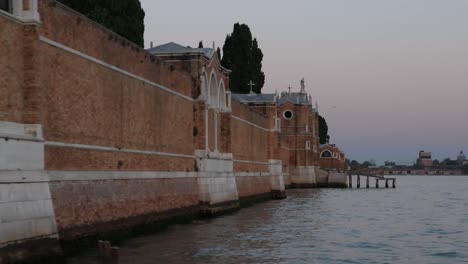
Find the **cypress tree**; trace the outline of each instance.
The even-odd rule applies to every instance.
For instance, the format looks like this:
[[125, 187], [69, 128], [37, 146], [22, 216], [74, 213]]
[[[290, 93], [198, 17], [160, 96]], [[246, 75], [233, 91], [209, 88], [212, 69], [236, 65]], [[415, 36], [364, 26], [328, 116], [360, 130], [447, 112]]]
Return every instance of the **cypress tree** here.
[[326, 121], [325, 118], [320, 115], [319, 116], [319, 132], [320, 144], [325, 144], [329, 142], [330, 137], [328, 134], [328, 126]]
[[199, 41], [198, 49], [199, 48], [205, 48], [203, 46], [203, 42], [201, 41]]
[[217, 51], [217, 55], [220, 60], [221, 60], [222, 56], [221, 58], [221, 50], [218, 46]]
[[59, 1], [80, 13], [118, 34], [140, 46], [144, 47], [144, 21], [145, 13], [139, 0], [59, 0]]
[[235, 23], [233, 31], [230, 35], [227, 35], [223, 48], [223, 56], [221, 62], [223, 66], [231, 70], [232, 72], [230, 76], [230, 88], [233, 93], [249, 93], [250, 91], [248, 84], [252, 80], [255, 84], [252, 90], [256, 93], [261, 93], [265, 80], [265, 76], [262, 70], [262, 66], [263, 54], [261, 50], [258, 46], [258, 41], [253, 38], [249, 27], [245, 24]]

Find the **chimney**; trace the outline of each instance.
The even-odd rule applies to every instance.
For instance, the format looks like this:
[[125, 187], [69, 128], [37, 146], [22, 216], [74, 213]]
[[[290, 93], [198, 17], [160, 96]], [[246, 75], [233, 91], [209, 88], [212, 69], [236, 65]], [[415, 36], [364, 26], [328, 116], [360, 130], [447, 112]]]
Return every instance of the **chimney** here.
[[153, 41], [151, 41], [150, 44], [150, 48], [153, 48]]

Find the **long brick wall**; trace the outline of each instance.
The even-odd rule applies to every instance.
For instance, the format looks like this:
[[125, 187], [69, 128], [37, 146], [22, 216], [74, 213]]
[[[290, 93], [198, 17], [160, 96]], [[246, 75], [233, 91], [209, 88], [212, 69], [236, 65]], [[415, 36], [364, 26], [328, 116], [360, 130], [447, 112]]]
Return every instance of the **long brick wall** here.
[[232, 152], [235, 160], [234, 167], [234, 171], [261, 172], [268, 171], [268, 165], [263, 163], [268, 163], [270, 158], [268, 153], [269, 141], [269, 133], [274, 133], [268, 125], [268, 119], [247, 106], [233, 100], [232, 105], [231, 135]]
[[103, 27], [99, 27], [96, 23], [90, 20], [55, 1], [39, 1], [39, 10], [41, 14], [42, 24], [40, 28], [41, 35], [54, 41], [120, 68], [154, 82], [163, 85], [183, 94], [188, 96], [192, 96], [192, 82], [190, 74], [185, 71], [176, 70], [171, 67], [163, 67], [165, 62], [147, 52], [142, 48], [108, 30]]
[[22, 25], [15, 21], [4, 16], [0, 16], [0, 101], [0, 120], [15, 122], [22, 122], [23, 98], [22, 89], [24, 76], [23, 63], [23, 38], [24, 34]]
[[197, 178], [182, 178], [180, 179], [142, 179], [122, 180], [62, 181], [52, 182], [50, 186], [56, 214], [56, 220], [60, 230], [62, 240], [70, 241], [84, 236], [111, 231], [118, 229], [123, 229], [159, 220], [163, 217], [168, 217], [171, 211], [175, 214], [177, 210], [182, 210], [182, 213], [195, 213], [198, 206], [199, 196], [196, 186]]

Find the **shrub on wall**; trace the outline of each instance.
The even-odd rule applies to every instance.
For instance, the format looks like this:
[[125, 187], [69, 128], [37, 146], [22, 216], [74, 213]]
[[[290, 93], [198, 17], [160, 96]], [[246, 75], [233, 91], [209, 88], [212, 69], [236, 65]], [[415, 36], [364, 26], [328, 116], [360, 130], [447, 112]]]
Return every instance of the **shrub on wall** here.
[[145, 13], [141, 6], [140, 0], [121, 0], [117, 1], [113, 0], [59, 0], [59, 1], [94, 21], [101, 24], [107, 28], [142, 47], [144, 46], [144, 21]]

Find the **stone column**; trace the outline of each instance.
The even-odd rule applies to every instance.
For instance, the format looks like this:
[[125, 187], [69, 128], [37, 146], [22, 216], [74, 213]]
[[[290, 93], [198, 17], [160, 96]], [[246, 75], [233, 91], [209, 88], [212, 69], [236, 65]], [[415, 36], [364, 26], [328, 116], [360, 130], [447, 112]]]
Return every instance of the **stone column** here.
[[12, 2], [12, 13], [19, 18], [25, 22], [28, 23], [41, 24], [40, 17], [38, 10], [38, 0], [15, 0], [13, 1]]
[[44, 142], [41, 126], [6, 122], [0, 121], [0, 250], [0, 263], [6, 263], [27, 262], [38, 256], [55, 256], [60, 255], [60, 250], [56, 220], [49, 185], [49, 179], [47, 174], [44, 170]]
[[285, 186], [284, 179], [282, 171], [282, 161], [280, 160], [269, 160], [269, 171], [271, 175], [271, 179], [272, 197], [275, 199], [282, 199], [286, 198]]

